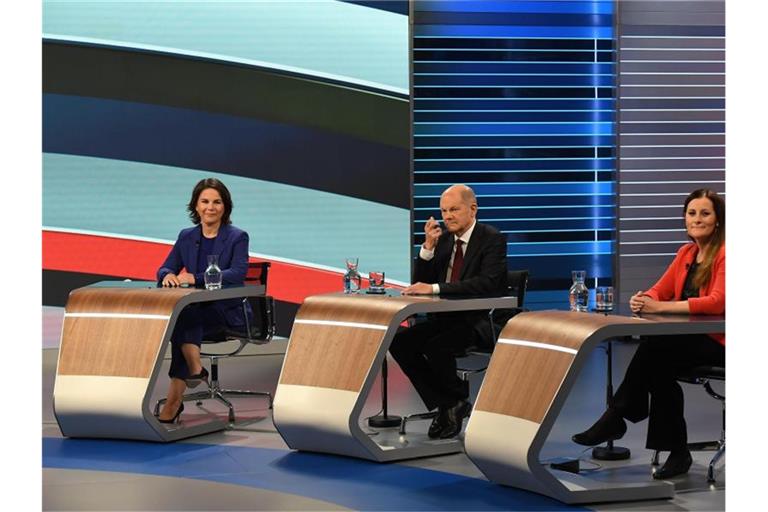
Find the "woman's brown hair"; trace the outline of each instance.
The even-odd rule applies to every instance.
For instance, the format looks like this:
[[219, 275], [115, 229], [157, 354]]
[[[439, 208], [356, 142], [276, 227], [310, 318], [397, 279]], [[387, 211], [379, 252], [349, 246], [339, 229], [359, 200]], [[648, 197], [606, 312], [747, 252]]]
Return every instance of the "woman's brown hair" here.
[[683, 216], [686, 216], [689, 203], [695, 199], [708, 198], [711, 202], [715, 213], [716, 225], [709, 244], [705, 250], [701, 264], [698, 267], [694, 276], [693, 284], [697, 289], [706, 286], [709, 282], [711, 278], [713, 262], [721, 247], [725, 242], [725, 203], [721, 196], [714, 191], [709, 189], [697, 189], [686, 198], [683, 209]]
[[224, 207], [224, 212], [222, 216], [222, 225], [231, 224], [230, 216], [233, 208], [233, 204], [230, 193], [225, 185], [219, 180], [215, 178], [207, 178], [199, 181], [194, 187], [190, 201], [187, 206], [187, 210], [190, 218], [194, 224], [199, 224], [201, 221], [200, 217], [196, 210], [197, 202], [201, 193], [206, 189], [213, 189], [217, 191], [221, 197]]

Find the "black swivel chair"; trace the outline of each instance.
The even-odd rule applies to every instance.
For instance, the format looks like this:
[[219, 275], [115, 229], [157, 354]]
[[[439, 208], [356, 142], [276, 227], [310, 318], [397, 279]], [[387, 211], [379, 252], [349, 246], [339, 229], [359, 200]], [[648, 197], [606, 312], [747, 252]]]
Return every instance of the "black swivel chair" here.
[[[229, 347], [235, 346], [231, 350], [222, 352], [201, 352], [201, 356], [210, 359], [210, 385], [208, 390], [184, 395], [182, 401], [196, 401], [198, 406], [202, 405], [202, 399], [215, 399], [227, 406], [229, 410], [228, 417], [230, 424], [235, 422], [234, 406], [225, 396], [264, 396], [268, 398], [270, 410], [273, 404], [273, 398], [271, 392], [221, 388], [219, 381], [219, 360], [235, 356], [245, 349], [250, 344], [258, 345], [267, 344], [275, 334], [274, 298], [270, 296], [258, 296], [242, 298], [242, 308], [245, 321], [245, 331], [225, 330], [220, 338], [212, 340], [203, 340], [202, 345], [218, 345], [228, 343]], [[248, 266], [248, 270], [244, 281], [244, 285], [264, 285], [266, 290], [268, 273], [271, 263], [267, 262], [251, 262]], [[159, 409], [166, 399], [160, 399], [155, 406], [155, 415], [159, 415]], [[252, 316], [248, 314], [248, 304], [253, 312]]]
[[[716, 451], [708, 466], [707, 475], [707, 482], [712, 483], [716, 482], [714, 470], [715, 466], [725, 453], [725, 396], [718, 393], [713, 389], [710, 383], [712, 380], [725, 382], [725, 368], [718, 366], [710, 366], [706, 365], [692, 368], [677, 376], [677, 381], [693, 384], [702, 385], [708, 394], [722, 403], [722, 427], [720, 439], [715, 441], [697, 442], [688, 444], [688, 449], [692, 451]], [[655, 451], [652, 460], [653, 465], [659, 465], [659, 451]]]
[[[493, 348], [470, 346], [454, 355], [457, 359], [475, 359], [479, 357], [484, 358], [484, 364], [476, 368], [470, 368], [461, 361], [457, 361], [457, 374], [469, 387], [469, 380], [472, 375], [483, 373], [487, 370]], [[521, 312], [526, 310], [523, 306], [528, 282], [529, 270], [516, 270], [507, 272], [508, 295], [517, 297], [517, 308], [505, 308], [505, 316], [512, 317]], [[399, 434], [406, 435], [406, 423], [411, 420], [419, 420], [432, 419], [437, 416], [437, 410], [425, 413], [418, 413], [402, 417]], [[499, 334], [495, 332], [494, 316], [498, 313], [493, 309], [488, 312], [489, 321], [495, 344]]]

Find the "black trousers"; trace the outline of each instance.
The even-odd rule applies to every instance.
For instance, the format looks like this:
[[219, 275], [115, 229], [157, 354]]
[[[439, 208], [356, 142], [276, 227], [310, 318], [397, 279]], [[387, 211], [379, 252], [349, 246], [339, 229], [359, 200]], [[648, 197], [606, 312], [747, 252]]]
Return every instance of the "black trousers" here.
[[480, 345], [480, 337], [468, 319], [457, 315], [434, 315], [428, 320], [405, 329], [396, 334], [389, 350], [400, 367], [410, 380], [429, 411], [439, 406], [450, 407], [460, 400], [466, 400], [469, 395], [468, 385], [456, 375], [456, 358], [454, 354], [472, 345]]
[[190, 372], [188, 366], [181, 350], [182, 343], [190, 343], [200, 346], [203, 339], [215, 340], [222, 339], [227, 323], [222, 313], [210, 303], [203, 303], [189, 305], [181, 312], [171, 337], [171, 361], [168, 375], [172, 378], [184, 379], [190, 376]]
[[687, 429], [684, 417], [684, 399], [682, 389], [675, 376], [686, 369], [702, 365], [712, 365], [723, 366], [725, 362], [725, 347], [707, 335], [671, 335], [648, 338], [640, 344], [630, 363], [623, 380], [615, 394], [613, 408], [626, 419], [636, 423], [649, 417], [646, 448], [656, 450], [666, 451], [685, 448], [687, 441]]

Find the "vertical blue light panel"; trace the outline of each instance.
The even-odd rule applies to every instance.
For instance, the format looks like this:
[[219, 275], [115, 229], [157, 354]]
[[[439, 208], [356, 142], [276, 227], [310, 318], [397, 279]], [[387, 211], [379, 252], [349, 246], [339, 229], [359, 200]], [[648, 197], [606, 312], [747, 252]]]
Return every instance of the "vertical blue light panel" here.
[[536, 302], [561, 301], [557, 291], [569, 289], [571, 269], [586, 269], [591, 284], [612, 284], [615, 247], [615, 103], [614, 4], [613, 0], [533, 1], [468, 1], [414, 0], [412, 43], [413, 76], [412, 89], [414, 165], [414, 250], [423, 241], [423, 226], [429, 215], [439, 217], [439, 192], [453, 183], [467, 183], [477, 192], [481, 221], [492, 224], [507, 234], [509, 269], [530, 269], [529, 301]]

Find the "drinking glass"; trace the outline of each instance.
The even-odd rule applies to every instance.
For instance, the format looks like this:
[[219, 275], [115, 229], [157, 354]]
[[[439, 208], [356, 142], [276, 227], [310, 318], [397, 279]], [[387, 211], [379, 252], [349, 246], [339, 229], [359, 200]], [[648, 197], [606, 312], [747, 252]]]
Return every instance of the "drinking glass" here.
[[343, 275], [344, 293], [349, 294], [354, 294], [359, 292], [361, 285], [362, 278], [357, 271], [358, 265], [358, 257], [348, 257], [344, 259], [348, 271]]
[[596, 309], [600, 311], [609, 311], [613, 310], [614, 306], [614, 290], [612, 286], [600, 286], [596, 288]]
[[370, 271], [369, 274], [369, 293], [385, 293], [385, 272], [381, 271]]
[[207, 258], [208, 266], [204, 273], [204, 283], [206, 289], [211, 290], [220, 289], [222, 286], [222, 273], [218, 263], [218, 255], [208, 255]]

